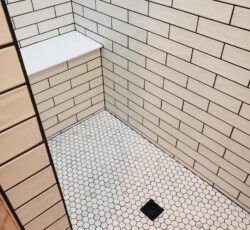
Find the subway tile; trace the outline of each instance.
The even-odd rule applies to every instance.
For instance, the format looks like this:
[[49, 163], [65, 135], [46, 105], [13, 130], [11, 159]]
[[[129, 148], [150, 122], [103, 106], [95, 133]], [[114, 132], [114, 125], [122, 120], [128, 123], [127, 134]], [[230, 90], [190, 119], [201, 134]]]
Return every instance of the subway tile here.
[[142, 88], [144, 87], [144, 80], [136, 75], [116, 65], [114, 65], [114, 72], [119, 75], [126, 79], [127, 81], [131, 82], [136, 85]]
[[[249, 31], [250, 27], [249, 23], [250, 19], [250, 10], [246, 8], [238, 7], [236, 6], [234, 10], [232, 19], [231, 23], [232, 25], [236, 26], [246, 29], [248, 29]], [[250, 7], [250, 4], [249, 5]]]
[[187, 85], [187, 76], [166, 66], [156, 62], [150, 59], [147, 59], [146, 66], [147, 69], [163, 77], [180, 85], [184, 87]]
[[249, 120], [250, 120], [250, 105], [243, 103], [239, 114], [245, 118]]
[[203, 127], [203, 123], [195, 118], [186, 113], [179, 109], [165, 102], [163, 102], [162, 105], [162, 110], [168, 113], [179, 120], [183, 122], [184, 122], [198, 131], [201, 131]]
[[190, 61], [192, 52], [192, 49], [186, 46], [171, 40], [165, 38], [158, 35], [152, 33], [148, 33], [148, 39], [147, 43], [152, 46], [178, 57], [188, 61]]
[[54, 97], [54, 101], [56, 105], [61, 103], [78, 95], [89, 90], [89, 84], [87, 83], [80, 85], [65, 92], [61, 94]]
[[160, 21], [147, 16], [142, 15], [131, 11], [129, 11], [129, 23], [137, 26], [148, 31], [150, 31], [165, 37], [168, 37], [169, 31], [169, 26], [167, 23], [163, 22]]
[[246, 103], [249, 103], [250, 101], [250, 89], [234, 82], [226, 79], [219, 76], [217, 76], [217, 77], [214, 88], [219, 90], [240, 100]]
[[195, 151], [186, 145], [179, 141], [177, 143], [177, 148], [186, 154], [197, 162], [202, 165], [215, 174], [216, 174], [219, 168], [219, 166], [215, 163], [211, 161], [207, 158], [203, 156], [199, 153], [196, 151]]
[[137, 64], [141, 66], [145, 67], [146, 59], [145, 57], [129, 49], [118, 44], [114, 43], [113, 47], [113, 51], [117, 54]]
[[148, 45], [138, 41], [131, 38], [129, 40], [129, 48], [143, 55], [159, 62], [163, 64], [165, 64], [166, 58], [166, 53]]
[[71, 2], [66, 2], [66, 3], [58, 5], [55, 6], [56, 15], [59, 16], [67, 14], [72, 13], [72, 6]]
[[32, 89], [33, 95], [35, 95], [49, 88], [50, 87], [49, 82], [46, 78], [45, 80], [43, 80], [39, 82], [32, 85]]
[[127, 80], [118, 75], [117, 74], [106, 69], [103, 69], [103, 75], [116, 83], [126, 88], [127, 88], [128, 83]]
[[25, 81], [20, 64], [14, 45], [0, 50], [0, 65], [1, 73], [0, 77], [1, 83], [0, 88], [0, 92], [2, 92], [11, 88], [19, 85], [25, 82]]
[[45, 8], [59, 4], [67, 2], [69, 2], [69, 0], [49, 0], [51, 1], [45, 0], [32, 0], [35, 11], [36, 10], [40, 9]]
[[74, 0], [74, 2], [79, 3], [77, 4], [83, 5], [89, 8], [95, 9], [96, 5], [96, 1], [94, 0]]
[[92, 89], [96, 87], [101, 85], [102, 86], [103, 85], [103, 81], [102, 76], [100, 76], [94, 79], [89, 82], [90, 86], [90, 89]]
[[15, 27], [18, 28], [30, 25], [43, 21], [54, 18], [55, 16], [54, 8], [53, 7], [49, 7], [51, 8], [48, 8], [38, 11], [31, 12], [27, 14], [22, 14], [24, 15], [17, 16], [13, 19], [15, 24]]
[[217, 142], [213, 140], [201, 133], [197, 131], [183, 123], [181, 123], [180, 127], [180, 131], [181, 131], [198, 142], [202, 144], [206, 147], [215, 152], [221, 156], [223, 156], [225, 149], [222, 145], [222, 143], [218, 144]]
[[83, 74], [88, 71], [87, 70], [86, 64], [82, 64], [82, 65], [77, 66], [61, 73], [55, 75], [51, 77], [49, 77], [49, 81], [51, 86], [52, 87], [61, 83], [65, 82], [69, 80], [78, 76]]
[[112, 62], [118, 65], [119, 65], [124, 68], [127, 68], [128, 64], [128, 61], [124, 58], [114, 53], [113, 53], [106, 49], [102, 49], [102, 56]]
[[138, 130], [144, 135], [150, 139], [156, 142], [157, 140], [157, 135], [143, 125], [134, 120], [135, 119], [129, 118], [129, 124]]
[[107, 69], [111, 71], [113, 71], [114, 67], [114, 64], [110, 61], [105, 58], [102, 58], [102, 66]]
[[54, 106], [54, 103], [52, 98], [48, 99], [48, 100], [43, 102], [39, 104], [37, 104], [37, 106], [39, 113], [41, 113]]
[[142, 120], [143, 120], [142, 116], [137, 113], [126, 106], [118, 101], [116, 101], [116, 107], [122, 111], [126, 111], [126, 113], [129, 117], [133, 118], [133, 119], [141, 124], [142, 124]]
[[128, 99], [118, 92], [117, 92], [106, 86], [104, 87], [105, 93], [106, 94], [107, 94], [116, 100], [117, 100], [125, 105], [127, 105]]
[[178, 0], [174, 0], [173, 3], [173, 7], [178, 9], [198, 15], [218, 21], [220, 21], [225, 23], [229, 23], [233, 9], [233, 5], [226, 4], [219, 2], [211, 0], [203, 0], [202, 2], [199, 0], [184, 0], [186, 1]]
[[170, 114], [158, 108], [154, 105], [145, 101], [144, 105], [144, 109], [151, 113], [155, 116], [161, 119], [169, 124], [174, 127], [177, 128], [179, 127], [179, 123], [180, 123], [178, 119], [174, 117]]
[[200, 18], [199, 20], [197, 33], [198, 32], [199, 33], [223, 42], [237, 46], [241, 48], [249, 50], [250, 48], [250, 35], [249, 37], [250, 32], [245, 30], [244, 30], [231, 26], [217, 22], [203, 18]]
[[32, 86], [33, 84], [48, 78], [54, 75], [58, 74], [67, 70], [67, 64], [65, 61], [64, 63], [57, 65], [53, 67], [52, 67], [40, 72], [29, 76], [29, 80], [31, 84]]
[[91, 99], [87, 100], [73, 107], [66, 110], [59, 114], [58, 115], [59, 122], [60, 122], [68, 118], [73, 116], [73, 115], [77, 114], [82, 111], [90, 107], [91, 105], [91, 100], [89, 100]]
[[44, 112], [40, 113], [40, 117], [43, 122], [57, 115], [62, 112], [67, 110], [74, 106], [74, 102], [72, 98], [70, 99], [69, 100], [62, 103], [49, 109]]
[[232, 139], [236, 140], [236, 141], [250, 149], [250, 135], [247, 134], [235, 128], [234, 128], [233, 132], [231, 138], [232, 136]]
[[249, 71], [246, 70], [240, 67], [236, 66], [224, 61], [205, 54], [198, 51], [194, 51], [192, 61], [193, 63], [198, 65], [204, 68], [221, 75], [229, 79], [238, 83], [246, 86], [248, 85], [250, 80], [250, 76]]
[[184, 111], [194, 117], [208, 125], [223, 133], [228, 136], [230, 136], [231, 132], [233, 127], [232, 126], [217, 118], [202, 110], [190, 104], [185, 102], [184, 104], [183, 111]]
[[178, 128], [179, 127], [175, 128], [167, 123], [168, 122], [166, 119], [166, 122], [162, 120], [160, 122], [160, 127], [167, 132], [190, 147], [195, 150], [197, 150], [198, 146], [198, 142], [194, 139], [188, 135], [178, 130]]
[[38, 28], [37, 25], [31, 25], [29, 26], [28, 26], [15, 30], [15, 34], [17, 38], [18, 42], [19, 40], [28, 39], [26, 38], [32, 37], [39, 34]]
[[250, 157], [250, 152], [248, 148], [241, 145], [228, 137], [205, 125], [203, 132], [204, 134], [213, 140], [217, 142], [221, 145], [234, 152], [243, 158], [249, 161]]
[[20, 122], [32, 116], [34, 116], [34, 111], [32, 103], [30, 99], [30, 96], [26, 86], [25, 86], [18, 88], [7, 93], [1, 95], [0, 98], [0, 108], [1, 114], [0, 127], [0, 131], [2, 131], [7, 128]]
[[[42, 141], [42, 139], [36, 118], [32, 118], [0, 134], [1, 145], [0, 146], [0, 152], [5, 154], [0, 154], [0, 163], [3, 163], [8, 160], [16, 156], [30, 148], [36, 145]], [[15, 143], [14, 145], [12, 144]]]
[[208, 85], [213, 86], [215, 79], [215, 74], [200, 67], [185, 61], [175, 57], [171, 55], [168, 55], [167, 62], [167, 66], [168, 66], [174, 69], [195, 79]]
[[[0, 170], [0, 180], [2, 188], [5, 190], [9, 189], [38, 171], [45, 167], [49, 165], [49, 159], [47, 153], [47, 151], [44, 145], [41, 145], [36, 148], [31, 150], [25, 154], [21, 156], [2, 166]], [[24, 167], [22, 166], [27, 165]], [[32, 162], [31, 164], [29, 163]]]
[[102, 75], [102, 71], [100, 67], [99, 68], [92, 70], [82, 74], [79, 76], [72, 79], [71, 80], [72, 87], [76, 87], [82, 84], [92, 80]]
[[79, 95], [74, 98], [75, 104], [78, 104], [82, 102], [87, 100], [88, 99], [92, 98], [97, 95], [101, 93], [103, 93], [103, 86], [101, 85], [95, 88], [85, 92]]
[[194, 163], [194, 160], [190, 157], [178, 149], [174, 146], [170, 144], [166, 141], [161, 138], [158, 139], [158, 144], [162, 146], [162, 147], [168, 151], [176, 157], [178, 158], [188, 165], [188, 166], [193, 167]]
[[149, 71], [146, 69], [131, 62], [129, 62], [129, 71], [137, 75], [143, 79], [156, 85], [159, 87], [162, 87], [163, 85], [163, 79], [162, 77], [158, 75], [153, 73], [154, 72]]
[[[229, 150], [226, 150], [224, 157], [227, 161], [233, 164], [237, 167], [241, 166], [240, 167], [240, 169], [244, 171], [245, 173], [250, 174], [250, 166], [249, 168], [250, 164], [249, 161], [248, 161], [243, 158], [239, 156], [233, 152]], [[244, 181], [245, 177], [244, 178], [244, 173], [242, 177], [241, 175], [241, 178], [238, 177], [240, 179], [243, 181]], [[238, 175], [234, 173], [233, 175], [237, 177], [236, 175]]]
[[133, 92], [135, 94], [139, 96], [145, 100], [152, 103], [157, 107], [160, 107], [161, 105], [161, 99], [160, 99], [157, 97], [156, 97], [148, 92], [144, 90], [129, 82], [129, 90]]
[[88, 70], [89, 71], [101, 66], [101, 58], [99, 57], [95, 59], [91, 61], [90, 60], [87, 64]]
[[176, 138], [172, 136], [168, 133], [163, 130], [156, 125], [155, 125], [149, 121], [145, 119], [143, 121], [143, 125], [155, 133], [160, 137], [169, 143], [174, 146], [176, 145], [177, 140]]
[[71, 87], [69, 82], [64, 82], [66, 83], [63, 83], [54, 87], [48, 89], [34, 96], [37, 104], [38, 103], [39, 103], [44, 101], [50, 98], [60, 94], [70, 89]]
[[146, 14], [148, 14], [148, 5], [149, 3], [147, 1], [143, 0], [138, 0], [136, 1], [132, 0], [128, 0], [125, 2], [122, 0], [112, 0], [113, 5], [114, 4], [130, 10], [135, 11], [139, 13]]
[[84, 17], [85, 17], [96, 22], [108, 27], [111, 27], [111, 17], [101, 13], [95, 10], [92, 10], [88, 8], [84, 7]]
[[199, 163], [195, 163], [194, 169], [198, 171], [201, 174], [206, 177], [220, 187], [225, 191], [231, 195], [232, 196], [236, 198], [238, 197], [239, 191], [234, 187], [230, 184], [225, 181], [218, 176], [213, 173], [200, 164]]
[[127, 47], [128, 45], [128, 41], [127, 36], [121, 33], [108, 28], [100, 25], [98, 25], [98, 34], [103, 36], [115, 42], [117, 42], [117, 43]]
[[218, 176], [225, 180], [226, 181], [231, 184], [239, 190], [249, 197], [250, 195], [250, 191], [249, 186], [248, 186], [243, 182], [239, 180], [224, 170], [220, 168], [218, 174]]
[[129, 105], [129, 108], [138, 113], [143, 117], [145, 118], [154, 124], [157, 125], [159, 124], [159, 118], [153, 114], [153, 111], [150, 111], [150, 112], [141, 107], [129, 100], [128, 107]]
[[77, 120], [76, 116], [73, 116], [67, 119], [62, 122], [61, 122], [46, 130], [45, 129], [45, 134], [47, 138], [48, 138], [64, 129], [76, 123], [77, 121]]
[[250, 200], [249, 196], [247, 196], [242, 193], [238, 196], [240, 197], [238, 198], [240, 202], [241, 202], [248, 207], [250, 206]]
[[151, 3], [149, 3], [149, 16], [161, 20], [170, 24], [179, 26], [190, 30], [195, 31], [196, 29], [198, 18], [196, 15], [194, 15], [181, 11], [169, 7], [165, 7], [157, 4]]
[[[227, 157], [231, 157], [231, 155], [226, 153], [223, 158], [217, 154], [207, 148], [202, 145], [200, 145], [198, 151], [201, 154], [205, 157], [209, 159], [216, 164], [221, 168], [222, 168], [229, 172], [233, 175], [239, 179], [244, 182], [247, 176], [247, 173], [243, 170], [236, 166], [235, 166], [236, 164], [230, 161], [228, 161]], [[242, 158], [241, 162], [246, 165], [246, 164]], [[236, 157], [233, 158], [237, 158], [237, 155], [234, 154]], [[240, 162], [238, 161], [236, 160], [236, 162]]]
[[43, 122], [42, 125], [44, 129], [45, 130], [46, 130], [51, 127], [57, 124], [58, 124], [58, 120], [57, 116], [53, 116], [55, 117], [52, 117]]
[[110, 4], [107, 3], [99, 0], [97, 0], [96, 3], [97, 10], [107, 15], [109, 15], [113, 17], [121, 20], [126, 21], [128, 20], [128, 12], [127, 10], [117, 6]]
[[104, 37], [94, 33], [88, 30], [87, 29], [86, 34], [87, 36], [98, 42], [102, 44], [104, 48], [109, 49], [107, 50], [112, 50], [112, 46], [113, 42], [110, 40]]
[[217, 57], [221, 57], [222, 52], [223, 48], [223, 43], [206, 37], [193, 32], [191, 32], [187, 30], [173, 26], [171, 26], [170, 31], [170, 39], [171, 39], [178, 42], [193, 48], [199, 50]]
[[165, 80], [164, 87], [164, 89], [173, 94], [181, 98], [186, 101], [187, 101], [204, 110], [206, 110], [208, 106], [208, 100], [196, 94], [189, 90], [167, 80]]
[[106, 102], [106, 107], [108, 111], [111, 111], [111, 113], [115, 114], [115, 115], [124, 121], [128, 121], [128, 115], [120, 110], [110, 103], [108, 102]]
[[82, 27], [84, 27], [84, 28], [94, 32], [97, 33], [97, 23], [92, 21], [88, 19], [75, 14], [74, 17], [74, 22]]
[[168, 92], [163, 89], [156, 86], [155, 85], [148, 82], [146, 82], [145, 87], [146, 90], [152, 94], [165, 101], [180, 109], [181, 109], [183, 104], [183, 100], [181, 98], [177, 97], [174, 95]]
[[242, 67], [248, 69], [250, 69], [250, 61], [249, 63], [250, 57], [250, 52], [230, 45], [225, 44], [225, 45], [222, 57], [223, 60], [227, 61]]
[[233, 126], [240, 129], [240, 130], [245, 132], [248, 134], [250, 134], [250, 125], [249, 121], [245, 119], [240, 117], [236, 114], [231, 112], [216, 104], [211, 102], [209, 107], [208, 112], [228, 123]]
[[140, 106], [144, 105], [143, 104], [143, 99], [135, 94], [133, 91], [128, 90], [124, 88], [119, 85], [115, 84], [115, 91], [119, 92], [122, 95], [126, 98], [127, 98], [132, 101], [134, 102]]
[[[233, 112], [237, 113], [239, 111], [241, 103], [240, 101], [215, 89], [197, 81], [192, 79], [190, 79], [188, 83], [188, 84], [187, 88], [193, 92], [206, 98], [216, 103], [217, 103]], [[189, 102], [192, 103], [192, 101]]]
[[11, 4], [6, 5], [8, 6], [8, 11], [10, 15], [10, 17], [13, 17], [19, 15], [25, 14], [30, 12], [33, 11], [32, 2], [31, 0], [21, 0], [23, 1], [19, 1]]
[[77, 119], [80, 120], [84, 119], [100, 110], [103, 110], [104, 108], [104, 102], [103, 101], [99, 102], [100, 103], [94, 105], [87, 109], [77, 114]]
[[144, 30], [127, 23], [124, 22], [113, 18], [112, 21], [112, 28], [117, 31], [135, 39], [139, 40], [143, 42], [146, 42], [147, 32]]

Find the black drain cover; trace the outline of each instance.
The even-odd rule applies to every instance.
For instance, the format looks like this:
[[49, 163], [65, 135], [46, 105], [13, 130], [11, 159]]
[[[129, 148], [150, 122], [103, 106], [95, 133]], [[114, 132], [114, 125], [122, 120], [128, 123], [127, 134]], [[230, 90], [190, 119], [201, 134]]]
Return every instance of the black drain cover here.
[[152, 200], [150, 200], [140, 209], [150, 220], [154, 221], [164, 210], [164, 209], [160, 207], [160, 206], [151, 199]]

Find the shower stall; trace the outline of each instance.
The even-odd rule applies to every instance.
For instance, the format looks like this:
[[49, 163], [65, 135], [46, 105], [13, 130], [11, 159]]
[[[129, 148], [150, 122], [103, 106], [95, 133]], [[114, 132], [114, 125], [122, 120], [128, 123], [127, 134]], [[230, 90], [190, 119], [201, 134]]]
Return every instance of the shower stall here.
[[[4, 112], [0, 124], [1, 131], [0, 136], [0, 184], [15, 221], [25, 229], [74, 229], [78, 230], [87, 229], [155, 229], [159, 230], [182, 229], [250, 229], [250, 121], [250, 4], [246, 1], [222, 0], [135, 0], [25, 0], [19, 1], [7, 0], [2, 2], [3, 11], [0, 16], [8, 20], [5, 26], [10, 40], [5, 43], [1, 42], [1, 23], [0, 28], [0, 71], [7, 66], [11, 69], [20, 64], [18, 71], [25, 77], [8, 87], [4, 85], [13, 75], [12, 71], [0, 73], [2, 79], [0, 106]], [[30, 142], [20, 149], [19, 145]]]

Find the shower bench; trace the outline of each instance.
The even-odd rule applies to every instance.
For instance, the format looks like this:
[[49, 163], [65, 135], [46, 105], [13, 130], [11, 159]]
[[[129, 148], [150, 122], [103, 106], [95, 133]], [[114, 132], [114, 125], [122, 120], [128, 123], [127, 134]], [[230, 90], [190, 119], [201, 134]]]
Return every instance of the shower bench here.
[[58, 133], [82, 119], [83, 119], [104, 107], [103, 102], [103, 94], [101, 60], [100, 50], [103, 46], [96, 42], [76, 31], [73, 31], [26, 47], [21, 49], [22, 56], [26, 70], [43, 125], [45, 133], [48, 138]]

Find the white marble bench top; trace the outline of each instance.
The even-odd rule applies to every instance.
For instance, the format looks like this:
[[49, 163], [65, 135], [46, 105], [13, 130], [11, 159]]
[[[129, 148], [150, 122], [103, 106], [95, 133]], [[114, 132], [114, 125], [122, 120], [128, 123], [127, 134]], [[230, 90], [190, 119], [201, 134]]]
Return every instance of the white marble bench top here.
[[74, 31], [69, 33], [52, 38], [42, 42], [37, 43], [21, 49], [23, 59], [26, 69], [28, 75], [31, 75], [37, 73], [46, 69], [64, 62], [89, 53], [98, 49], [102, 48], [102, 45], [96, 42], [76, 31]]

